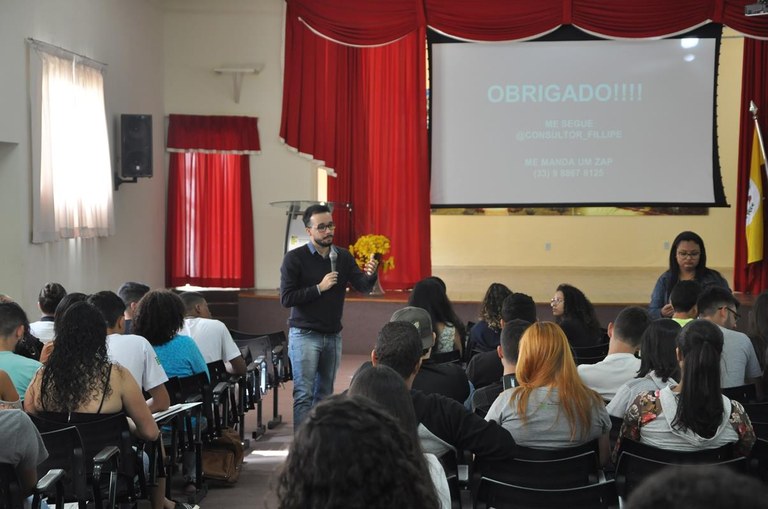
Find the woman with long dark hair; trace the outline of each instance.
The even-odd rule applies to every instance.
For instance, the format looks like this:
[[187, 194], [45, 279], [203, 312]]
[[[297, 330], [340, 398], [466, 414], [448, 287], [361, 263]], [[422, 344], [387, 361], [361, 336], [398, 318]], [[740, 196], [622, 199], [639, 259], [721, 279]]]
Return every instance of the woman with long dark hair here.
[[429, 312], [436, 337], [433, 353], [449, 352], [453, 350], [462, 351], [465, 335], [465, 328], [460, 319], [456, 314], [443, 286], [435, 279], [427, 278], [415, 284], [407, 305], [424, 309]]
[[718, 271], [706, 267], [707, 258], [705, 246], [701, 236], [688, 230], [677, 235], [672, 244], [669, 255], [669, 268], [659, 277], [653, 290], [649, 307], [649, 312], [652, 318], [672, 317], [674, 310], [670, 302], [670, 297], [672, 290], [679, 280], [695, 280], [701, 285], [702, 289], [712, 285], [720, 286], [730, 291], [727, 281], [722, 276]]
[[586, 347], [600, 344], [603, 340], [603, 333], [593, 305], [582, 291], [569, 284], [560, 284], [557, 288], [554, 296], [550, 302], [555, 322], [563, 329], [569, 342], [572, 347]]
[[473, 325], [470, 331], [469, 348], [479, 351], [487, 351], [494, 350], [500, 344], [501, 324], [501, 310], [504, 299], [512, 293], [508, 287], [500, 283], [492, 283], [487, 290], [483, 300], [478, 322]]
[[[85, 302], [75, 302], [58, 315], [55, 324], [56, 347], [51, 351], [48, 361], [37, 373], [26, 391], [24, 409], [29, 413], [53, 421], [64, 423], [93, 422], [123, 411], [135, 424], [134, 435], [141, 440], [154, 441], [159, 437], [159, 430], [137, 383], [129, 371], [118, 364], [111, 363], [107, 354], [106, 335], [106, 324], [102, 315], [94, 306]], [[162, 484], [152, 489], [152, 507], [169, 509], [192, 508], [188, 504], [177, 503], [164, 498], [164, 487]]]
[[679, 378], [679, 366], [676, 355], [676, 339], [682, 327], [674, 320], [664, 318], [652, 322], [642, 335], [641, 344], [641, 362], [637, 377], [627, 382], [619, 388], [607, 407], [609, 414], [616, 417], [623, 418], [628, 407], [638, 393], [661, 389], [671, 384], [676, 385]]
[[516, 443], [522, 446], [547, 449], [571, 447], [599, 439], [601, 460], [607, 461], [609, 450], [608, 435], [611, 425], [602, 397], [583, 383], [578, 373], [566, 336], [557, 324], [550, 322], [536, 322], [528, 327], [520, 340], [518, 360], [515, 371], [517, 386], [501, 393], [490, 408], [485, 418], [499, 423], [512, 434]]
[[730, 443], [737, 443], [737, 452], [747, 455], [755, 441], [755, 435], [749, 419], [741, 404], [722, 395], [720, 384], [720, 363], [724, 340], [723, 335], [718, 326], [707, 320], [695, 320], [684, 326], [677, 338], [677, 355], [681, 373], [680, 384], [639, 394], [627, 409], [616, 448], [618, 452], [622, 439], [629, 439], [663, 449], [682, 451], [692, 451], [717, 448]]

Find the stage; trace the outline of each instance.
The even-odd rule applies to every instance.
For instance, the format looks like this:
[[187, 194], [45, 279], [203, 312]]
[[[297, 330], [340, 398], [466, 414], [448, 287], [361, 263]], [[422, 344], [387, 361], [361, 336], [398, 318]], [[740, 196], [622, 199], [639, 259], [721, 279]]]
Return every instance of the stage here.
[[[631, 305], [647, 306], [653, 286], [664, 269], [560, 268], [511, 268], [507, 267], [475, 268], [436, 268], [432, 273], [444, 279], [456, 312], [464, 322], [477, 320], [483, 295], [491, 282], [505, 283], [511, 290], [529, 294], [537, 302], [538, 320], [552, 320], [549, 301], [559, 283], [569, 283], [583, 290], [595, 306], [599, 320], [605, 327], [625, 307]], [[406, 305], [409, 292], [389, 291], [380, 296], [364, 295], [350, 289], [346, 299], [343, 321], [344, 354], [370, 354], [380, 328], [387, 322], [394, 311]], [[240, 292], [238, 300], [239, 314], [239, 329], [251, 332], [287, 331], [288, 310], [280, 305], [277, 289]], [[738, 324], [740, 330], [746, 330], [752, 297], [736, 294], [742, 304], [740, 313], [743, 317]], [[720, 269], [721, 273], [732, 282], [732, 271]]]

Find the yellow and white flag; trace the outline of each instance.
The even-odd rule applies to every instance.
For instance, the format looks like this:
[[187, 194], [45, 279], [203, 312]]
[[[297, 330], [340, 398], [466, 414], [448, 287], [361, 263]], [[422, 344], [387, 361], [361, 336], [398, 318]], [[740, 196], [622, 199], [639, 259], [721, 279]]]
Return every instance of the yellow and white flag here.
[[756, 126], [754, 133], [750, 162], [750, 171], [748, 192], [746, 208], [746, 225], [747, 259], [748, 264], [761, 261], [763, 257], [764, 237], [763, 233], [764, 227], [763, 195], [762, 178], [763, 167], [765, 163], [761, 149], [759, 133]]

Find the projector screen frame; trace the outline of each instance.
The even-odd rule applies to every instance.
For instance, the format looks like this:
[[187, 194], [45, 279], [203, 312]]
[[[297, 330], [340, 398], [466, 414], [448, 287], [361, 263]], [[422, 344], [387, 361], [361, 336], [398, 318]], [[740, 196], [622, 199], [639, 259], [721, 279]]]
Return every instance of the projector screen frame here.
[[[724, 190], [719, 156], [717, 126], [717, 95], [722, 24], [711, 23], [701, 27], [664, 39], [703, 38], [711, 39], [715, 42], [712, 105], [712, 180], [713, 202], [691, 202], [605, 201], [597, 202], [561, 201], [544, 203], [508, 202], [457, 203], [431, 204], [431, 209], [446, 209], [539, 208], [602, 207], [665, 207], [696, 208], [729, 207]], [[464, 44], [472, 42], [452, 38], [430, 29], [427, 31], [428, 71], [430, 76], [427, 107], [428, 150], [430, 178], [431, 184], [433, 168], [433, 103], [432, 90], [433, 62], [432, 53], [434, 44]], [[520, 42], [522, 44], [533, 44], [546, 41], [608, 41], [612, 39], [601, 38], [582, 31], [575, 27], [566, 25], [548, 34], [530, 41]]]

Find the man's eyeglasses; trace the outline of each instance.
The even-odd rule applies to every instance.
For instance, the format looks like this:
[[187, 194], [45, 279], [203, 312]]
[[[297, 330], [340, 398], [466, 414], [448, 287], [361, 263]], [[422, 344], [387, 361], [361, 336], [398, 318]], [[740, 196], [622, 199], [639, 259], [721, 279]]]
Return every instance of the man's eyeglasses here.
[[310, 228], [313, 228], [320, 232], [324, 232], [327, 230], [331, 230], [331, 231], [335, 230], [336, 226], [333, 222], [326, 223], [328, 224], [322, 223], [315, 226], [311, 226]]
[[677, 256], [681, 258], [697, 258], [700, 256], [700, 252], [696, 251], [692, 252], [681, 251], [677, 251]]
[[722, 306], [718, 309], [725, 309], [732, 313], [735, 319], [735, 320], [739, 320], [741, 316], [741, 315], [734, 310], [726, 306]]

